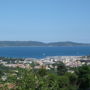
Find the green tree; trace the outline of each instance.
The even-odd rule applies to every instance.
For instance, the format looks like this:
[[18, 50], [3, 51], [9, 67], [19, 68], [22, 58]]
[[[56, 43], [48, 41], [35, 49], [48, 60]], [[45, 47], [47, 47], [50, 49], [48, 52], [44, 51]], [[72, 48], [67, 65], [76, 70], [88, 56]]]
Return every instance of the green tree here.
[[43, 68], [42, 68], [38, 70], [37, 75], [38, 73], [41, 77], [45, 77], [43, 76], [47, 75], [47, 70]]
[[79, 89], [82, 90], [90, 90], [90, 66], [87, 65], [83, 65], [83, 66], [77, 68], [75, 72], [78, 76], [78, 81]]
[[63, 62], [60, 61], [56, 63], [53, 65], [57, 67], [56, 70], [56, 71], [58, 75], [63, 75], [67, 72], [67, 68]]

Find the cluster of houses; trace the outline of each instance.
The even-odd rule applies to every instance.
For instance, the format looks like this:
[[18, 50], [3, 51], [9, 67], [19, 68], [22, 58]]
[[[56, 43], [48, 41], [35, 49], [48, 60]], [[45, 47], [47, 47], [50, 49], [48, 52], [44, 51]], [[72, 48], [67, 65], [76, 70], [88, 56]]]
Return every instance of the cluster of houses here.
[[79, 56], [57, 56], [53, 57], [49, 57], [41, 59], [30, 58], [26, 58], [22, 60], [17, 60], [17, 59], [13, 61], [12, 60], [8, 62], [8, 60], [0, 60], [0, 64], [2, 64], [7, 67], [17, 67], [24, 68], [28, 68], [33, 69], [31, 68], [40, 69], [42, 66], [47, 69], [53, 68], [53, 64], [55, 64], [55, 63], [60, 61], [64, 63], [66, 66], [73, 67], [77, 67], [82, 65], [85, 64], [89, 65], [90, 63], [90, 58]]

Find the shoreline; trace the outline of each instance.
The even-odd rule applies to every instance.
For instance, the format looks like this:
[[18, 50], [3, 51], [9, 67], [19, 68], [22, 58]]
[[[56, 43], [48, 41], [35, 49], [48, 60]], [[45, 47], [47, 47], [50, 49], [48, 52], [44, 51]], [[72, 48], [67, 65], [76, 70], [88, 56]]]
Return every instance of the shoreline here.
[[38, 59], [38, 60], [42, 59], [53, 58], [72, 58], [70, 57], [75, 58], [82, 57], [86, 57], [90, 56], [90, 55], [85, 55], [81, 56], [48, 56], [41, 58], [28, 57], [12, 57], [0, 56], [0, 58], [5, 58], [18, 59]]

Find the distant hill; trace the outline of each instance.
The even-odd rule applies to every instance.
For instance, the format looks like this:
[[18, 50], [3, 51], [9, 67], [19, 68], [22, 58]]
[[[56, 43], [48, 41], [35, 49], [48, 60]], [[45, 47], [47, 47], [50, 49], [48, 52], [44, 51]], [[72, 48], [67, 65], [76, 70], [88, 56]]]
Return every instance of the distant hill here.
[[41, 42], [33, 41], [0, 41], [0, 46], [44, 46], [45, 44]]
[[82, 43], [70, 42], [55, 42], [47, 44], [50, 46], [85, 46], [90, 45], [90, 44]]
[[90, 44], [81, 43], [69, 42], [56, 42], [46, 43], [35, 41], [0, 41], [0, 46], [90, 46]]

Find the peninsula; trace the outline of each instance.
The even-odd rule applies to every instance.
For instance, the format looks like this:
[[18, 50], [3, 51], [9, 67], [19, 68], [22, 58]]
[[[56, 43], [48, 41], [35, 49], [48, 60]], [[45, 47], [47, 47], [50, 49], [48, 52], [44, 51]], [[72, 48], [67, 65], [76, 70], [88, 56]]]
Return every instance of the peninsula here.
[[0, 41], [0, 46], [90, 46], [90, 43], [79, 43], [67, 41], [65, 42], [53, 42], [47, 43], [35, 41]]

